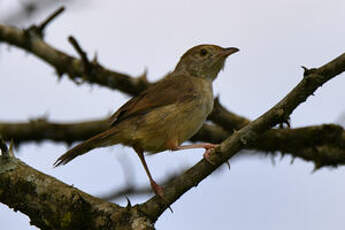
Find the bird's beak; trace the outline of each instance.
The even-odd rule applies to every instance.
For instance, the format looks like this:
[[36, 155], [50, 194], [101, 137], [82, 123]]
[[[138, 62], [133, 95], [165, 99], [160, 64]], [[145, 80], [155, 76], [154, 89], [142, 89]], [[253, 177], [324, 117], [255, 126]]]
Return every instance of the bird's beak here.
[[221, 55], [225, 55], [223, 56], [228, 57], [230, 55], [235, 53], [239, 51], [239, 49], [235, 47], [231, 47], [227, 48], [224, 48], [221, 54]]

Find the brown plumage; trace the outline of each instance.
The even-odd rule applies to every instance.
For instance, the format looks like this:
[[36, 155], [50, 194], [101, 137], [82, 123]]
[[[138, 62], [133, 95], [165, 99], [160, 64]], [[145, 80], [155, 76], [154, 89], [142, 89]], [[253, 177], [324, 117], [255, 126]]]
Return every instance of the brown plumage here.
[[223, 68], [225, 60], [229, 55], [238, 51], [238, 48], [223, 48], [213, 45], [199, 45], [188, 50], [181, 58], [174, 71], [164, 79], [149, 88], [127, 102], [116, 112], [109, 119], [111, 126], [108, 130], [93, 137], [76, 146], [64, 154], [55, 162], [55, 166], [67, 163], [76, 157], [98, 147], [103, 147], [117, 144], [121, 144], [133, 147], [137, 153], [142, 163], [149, 178], [154, 192], [163, 197], [163, 191], [161, 187], [155, 183], [146, 164], [143, 152], [157, 153], [168, 149], [175, 150], [194, 148], [204, 148], [207, 150], [204, 155], [207, 159], [208, 153], [215, 145], [206, 143], [183, 146], [179, 146], [185, 141], [194, 135], [200, 128], [213, 108], [213, 101], [212, 82], [216, 77], [219, 71]]

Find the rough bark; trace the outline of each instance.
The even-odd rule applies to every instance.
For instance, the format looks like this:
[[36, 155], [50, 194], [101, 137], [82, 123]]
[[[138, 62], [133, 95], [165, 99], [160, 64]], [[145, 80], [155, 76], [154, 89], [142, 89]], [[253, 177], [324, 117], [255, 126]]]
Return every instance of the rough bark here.
[[54, 178], [32, 168], [14, 157], [0, 157], [0, 202], [4, 203], [15, 211], [19, 211], [27, 215], [31, 219], [30, 223], [42, 229], [153, 229], [153, 224], [151, 220], [135, 206], [121, 207], [87, 194], [71, 186], [65, 184]]

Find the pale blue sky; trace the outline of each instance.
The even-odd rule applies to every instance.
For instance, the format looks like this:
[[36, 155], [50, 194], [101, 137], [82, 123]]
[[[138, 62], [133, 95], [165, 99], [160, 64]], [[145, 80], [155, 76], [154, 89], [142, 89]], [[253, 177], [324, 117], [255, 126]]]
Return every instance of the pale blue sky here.
[[[345, 2], [341, 0], [326, 1], [318, 0], [206, 1], [195, 0], [155, 1], [90, 1], [82, 6], [74, 4], [67, 8], [66, 12], [51, 24], [46, 31], [46, 40], [60, 49], [76, 55], [67, 40], [68, 35], [74, 35], [92, 58], [96, 51], [100, 63], [111, 69], [138, 76], [147, 68], [149, 80], [156, 80], [174, 68], [180, 56], [189, 48], [200, 43], [211, 43], [223, 46], [235, 46], [241, 49], [239, 53], [230, 57], [214, 85], [215, 93], [220, 95], [220, 100], [229, 110], [253, 119], [260, 115], [282, 98], [302, 77], [301, 64], [310, 67], [318, 67], [344, 52], [345, 30]], [[238, 160], [232, 164], [231, 171], [223, 170], [211, 176], [187, 193], [171, 206], [175, 213], [165, 212], [156, 224], [157, 229], [300, 229], [343, 229], [345, 181], [343, 168], [333, 170], [323, 169], [312, 174], [313, 164], [297, 160], [291, 166], [289, 156], [281, 160], [277, 157], [275, 167], [269, 158], [254, 158]], [[66, 78], [58, 82], [51, 67], [29, 54], [3, 44], [0, 48], [0, 103], [4, 109], [0, 114], [0, 120], [21, 121], [48, 114], [51, 120], [64, 122], [105, 117], [117, 108], [129, 98], [118, 92], [87, 84], [77, 86]], [[40, 144], [29, 144], [21, 146], [17, 156], [33, 167], [94, 195], [102, 194], [124, 184], [124, 176], [118, 159], [126, 158], [134, 168], [137, 182], [144, 185], [148, 182], [138, 158], [131, 149], [120, 146], [96, 150], [73, 161], [66, 166], [55, 169], [51, 165], [66, 149], [65, 145], [46, 142]], [[343, 74], [321, 88], [291, 115], [292, 127], [335, 122], [345, 111], [345, 75]], [[202, 158], [202, 150], [178, 152], [164, 152], [148, 158], [148, 163], [157, 182], [168, 174], [195, 163]], [[0, 204], [0, 222], [4, 229], [29, 229], [28, 218]], [[0, 4], [0, 21], [12, 4], [10, 0], [2, 0]], [[34, 17], [33, 22], [38, 22], [46, 17], [47, 13]], [[132, 203], [145, 201], [148, 197], [132, 198]], [[125, 204], [125, 199], [116, 201]]]

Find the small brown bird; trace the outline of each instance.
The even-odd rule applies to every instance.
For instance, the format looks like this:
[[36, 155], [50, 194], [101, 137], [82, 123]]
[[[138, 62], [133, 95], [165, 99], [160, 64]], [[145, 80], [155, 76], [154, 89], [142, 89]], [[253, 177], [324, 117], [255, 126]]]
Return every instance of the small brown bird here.
[[133, 147], [141, 161], [151, 184], [153, 191], [162, 198], [163, 196], [163, 190], [153, 179], [146, 163], [144, 156], [144, 151], [152, 153], [160, 152], [168, 149], [173, 151], [185, 149], [198, 148], [205, 148], [204, 156], [208, 161], [208, 155], [217, 145], [208, 143], [204, 143], [181, 146], [182, 143], [190, 138], [199, 130], [213, 108], [213, 94], [212, 83], [219, 72], [224, 66], [225, 61], [228, 56], [239, 51], [239, 49], [233, 47], [229, 48], [224, 48], [214, 45], [199, 45], [188, 50], [181, 58], [174, 71], [165, 78], [131, 99], [115, 112], [110, 118], [111, 127], [107, 130], [79, 144], [61, 156], [54, 164], [56, 166], [67, 163], [76, 157], [85, 153], [95, 148], [121, 144]]

